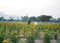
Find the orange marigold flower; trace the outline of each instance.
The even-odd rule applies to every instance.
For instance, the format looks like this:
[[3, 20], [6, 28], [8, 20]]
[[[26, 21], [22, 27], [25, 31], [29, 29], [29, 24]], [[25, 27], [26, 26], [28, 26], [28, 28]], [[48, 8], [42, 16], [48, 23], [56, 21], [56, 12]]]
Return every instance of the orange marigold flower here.
[[6, 39], [7, 40], [3, 40], [3, 43], [8, 43], [8, 40]]

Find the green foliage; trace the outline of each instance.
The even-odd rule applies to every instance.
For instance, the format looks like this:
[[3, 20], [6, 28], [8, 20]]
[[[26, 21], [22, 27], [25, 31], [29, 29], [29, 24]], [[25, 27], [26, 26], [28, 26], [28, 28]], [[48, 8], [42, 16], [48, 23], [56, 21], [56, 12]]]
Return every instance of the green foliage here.
[[34, 39], [35, 41], [34, 36], [31, 36], [27, 38], [27, 42], [30, 43], [35, 43]]
[[[8, 41], [12, 42], [13, 43], [19, 43], [21, 42], [19, 42], [21, 38], [26, 38], [28, 40], [25, 42], [30, 43], [35, 43], [36, 38], [37, 39], [41, 39], [40, 38], [42, 39], [44, 43], [50, 43], [50, 40], [54, 38], [50, 38], [53, 37], [55, 38], [56, 41], [58, 36], [57, 35], [57, 34], [58, 32], [59, 35], [60, 31], [59, 32], [60, 28], [60, 24], [45, 24], [41, 23], [43, 24], [39, 24], [35, 25], [37, 24], [32, 24], [28, 25], [27, 23], [19, 23], [13, 22], [15, 23], [9, 22], [4, 22], [6, 23], [3, 22], [1, 23], [0, 24], [0, 43], [3, 43], [1, 42], [5, 39], [10, 39]], [[21, 43], [24, 43], [23, 40]], [[57, 32], [57, 33], [56, 33], [54, 32]], [[46, 34], [45, 35], [45, 33], [46, 33]]]
[[51, 38], [49, 34], [47, 32], [44, 36], [43, 41], [45, 43], [51, 43], [50, 40]]
[[41, 15], [40, 18], [41, 21], [44, 22], [48, 22], [50, 18], [53, 18], [51, 16]]
[[0, 43], [2, 43], [2, 42], [4, 39], [0, 34]]
[[54, 35], [54, 39], [57, 40], [58, 36], [58, 34], [56, 32]]

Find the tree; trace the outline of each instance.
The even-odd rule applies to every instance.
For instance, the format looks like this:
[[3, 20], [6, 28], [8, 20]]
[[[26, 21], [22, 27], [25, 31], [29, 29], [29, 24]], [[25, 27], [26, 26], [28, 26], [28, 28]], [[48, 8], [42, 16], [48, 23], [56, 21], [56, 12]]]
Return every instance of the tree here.
[[27, 14], [26, 16], [23, 17], [22, 15], [22, 21], [26, 22], [28, 19], [29, 18]]
[[14, 17], [10, 17], [9, 21], [14, 21]]
[[52, 19], [52, 16], [41, 15], [40, 17], [39, 15], [39, 17], [42, 22], [48, 22], [51, 17]]
[[60, 18], [57, 18], [57, 22], [60, 22]]
[[37, 17], [33, 16], [29, 18], [31, 18], [31, 21], [37, 21]]
[[0, 16], [0, 20], [3, 21], [4, 19], [3, 15], [1, 18]]

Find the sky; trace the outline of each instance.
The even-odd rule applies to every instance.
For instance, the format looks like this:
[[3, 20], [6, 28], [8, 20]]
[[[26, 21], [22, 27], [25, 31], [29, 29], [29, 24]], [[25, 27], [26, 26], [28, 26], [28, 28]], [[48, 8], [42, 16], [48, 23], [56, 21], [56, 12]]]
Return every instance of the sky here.
[[60, 0], [0, 0], [0, 12], [4, 13], [4, 14], [8, 15], [21, 16], [25, 16], [26, 15], [31, 16], [35, 16], [46, 15], [50, 15], [54, 18], [60, 18]]

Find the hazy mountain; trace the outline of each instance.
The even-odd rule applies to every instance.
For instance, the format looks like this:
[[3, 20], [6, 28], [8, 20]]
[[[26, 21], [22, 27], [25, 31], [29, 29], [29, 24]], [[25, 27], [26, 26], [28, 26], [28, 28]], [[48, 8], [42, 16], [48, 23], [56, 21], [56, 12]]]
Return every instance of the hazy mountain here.
[[2, 17], [2, 16], [6, 19], [10, 19], [10, 17], [16, 19], [20, 19], [20, 17], [12, 15], [7, 15], [1, 12], [0, 13], [0, 17]]

